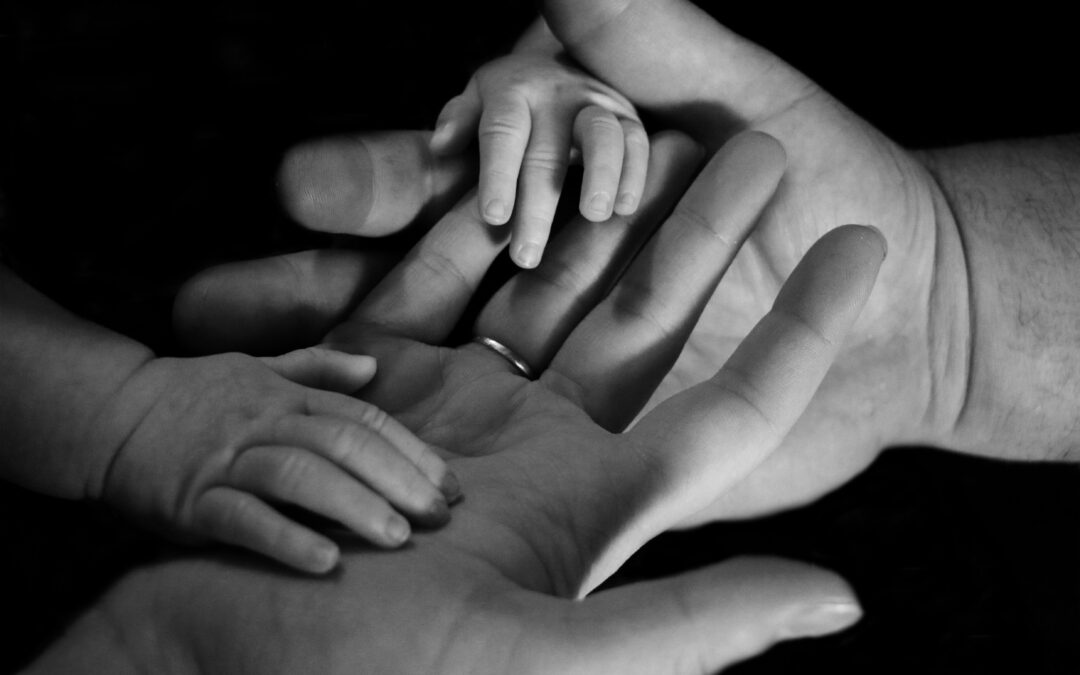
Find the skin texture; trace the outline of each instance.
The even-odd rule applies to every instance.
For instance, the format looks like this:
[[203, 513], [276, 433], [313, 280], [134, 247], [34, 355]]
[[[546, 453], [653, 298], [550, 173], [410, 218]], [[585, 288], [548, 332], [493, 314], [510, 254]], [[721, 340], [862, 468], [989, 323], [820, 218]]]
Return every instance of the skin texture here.
[[1080, 207], [1075, 196], [1076, 140], [1013, 141], [916, 155], [898, 146], [779, 58], [725, 29], [690, 3], [679, 0], [550, 0], [543, 9], [551, 29], [577, 61], [629, 97], [639, 108], [657, 113], [711, 147], [739, 129], [760, 129], [781, 140], [788, 154], [788, 171], [777, 195], [724, 280], [658, 398], [696, 382], [727, 353], [765, 308], [772, 290], [814, 239], [842, 222], [874, 223], [888, 239], [890, 255], [866, 310], [816, 397], [781, 449], [747, 479], [690, 522], [768, 513], [811, 501], [857, 474], [887, 445], [924, 444], [1013, 459], [1067, 459], [1079, 444], [1073, 412], [1080, 390], [1080, 364], [1075, 347], [1075, 315], [1080, 277], [1070, 256]]
[[[899, 147], [787, 64], [731, 32], [687, 2], [609, 1], [548, 3], [544, 11], [549, 24], [579, 62], [663, 122], [681, 127], [712, 148], [740, 128], [764, 129], [784, 143], [789, 166], [778, 191], [713, 297], [654, 401], [702, 380], [725, 358], [767, 308], [781, 280], [817, 237], [844, 222], [874, 223], [886, 237], [891, 253], [867, 308], [815, 398], [782, 447], [748, 477], [687, 523], [768, 514], [812, 501], [855, 476], [891, 444], [930, 444], [988, 456], [1018, 459], [1072, 459], [1080, 442], [1073, 411], [1080, 392], [1080, 365], [1074, 342], [1080, 270], [1071, 257], [1080, 210], [1074, 178], [1078, 164], [1075, 138], [1014, 141], [917, 153]], [[549, 284], [579, 286], [582, 265], [545, 272]], [[503, 330], [494, 322], [484, 328], [520, 352], [534, 337]], [[311, 297], [297, 300], [299, 308], [316, 305]], [[431, 167], [416, 164], [416, 175], [425, 175]]]
[[648, 138], [632, 105], [616, 91], [550, 54], [523, 50], [495, 60], [478, 69], [462, 93], [448, 101], [439, 116], [431, 142], [432, 150], [440, 154], [460, 153], [478, 136], [480, 161], [479, 200], [485, 221], [494, 226], [512, 222], [511, 257], [520, 267], [535, 268], [547, 242], [573, 148], [579, 150], [584, 168], [579, 213], [590, 221], [605, 221], [614, 213], [627, 216], [638, 207], [648, 161]]
[[[170, 664], [176, 670], [248, 672], [712, 672], [789, 637], [825, 634], [851, 624], [860, 615], [849, 589], [835, 576], [806, 566], [772, 560], [734, 561], [672, 579], [614, 590], [576, 603], [643, 543], [711, 499], [715, 484], [737, 479], [776, 446], [807, 403], [868, 296], [885, 252], [881, 236], [869, 228], [842, 227], [812, 250], [770, 313], [713, 379], [658, 408], [631, 432], [616, 435], [597, 423], [641, 403], [663, 371], [658, 362], [651, 377], [625, 365], [638, 361], [641, 350], [676, 354], [680, 332], [658, 327], [690, 324], [700, 302], [670, 307], [675, 296], [708, 297], [721, 273], [694, 269], [673, 254], [700, 249], [704, 260], [730, 261], [783, 174], [783, 151], [767, 135], [751, 134], [735, 139], [715, 156], [610, 292], [600, 293], [546, 363], [533, 364], [543, 372], [535, 382], [518, 376], [503, 358], [480, 345], [440, 346], [506, 238], [493, 238], [471, 195], [447, 215], [326, 341], [343, 349], [371, 351], [382, 369], [364, 395], [443, 448], [467, 495], [446, 529], [416, 535], [412, 546], [395, 552], [348, 551], [338, 573], [325, 580], [303, 579], [227, 561], [191, 559], [149, 568], [125, 580], [36, 665], [40, 670], [67, 665], [81, 649], [118, 671]], [[685, 138], [657, 138], [650, 174], [663, 185], [654, 198], [669, 200], [686, 186], [678, 168], [698, 155]], [[538, 288], [522, 299], [547, 317], [576, 291]], [[625, 250], [600, 243], [593, 250], [597, 264]], [[654, 227], [640, 219], [626, 229]]]
[[349, 397], [374, 377], [376, 366], [372, 357], [311, 348], [262, 359], [236, 354], [187, 359], [158, 358], [140, 344], [71, 315], [0, 266], [0, 303], [6, 319], [0, 345], [6, 380], [0, 396], [0, 474], [7, 481], [56, 498], [101, 500], [132, 518], [190, 543], [217, 541], [242, 546], [307, 572], [326, 572], [337, 563], [338, 546], [269, 506], [274, 501], [290, 503], [340, 522], [354, 532], [382, 546], [399, 546], [409, 537], [410, 527], [404, 516], [429, 527], [443, 524], [449, 518], [448, 501], [458, 497], [453, 477], [435, 450], [374, 406]]

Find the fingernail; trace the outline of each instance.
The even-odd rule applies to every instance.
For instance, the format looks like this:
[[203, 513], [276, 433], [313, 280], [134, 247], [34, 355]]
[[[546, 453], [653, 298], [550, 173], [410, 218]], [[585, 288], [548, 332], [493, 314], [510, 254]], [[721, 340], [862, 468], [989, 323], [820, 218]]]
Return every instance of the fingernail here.
[[610, 213], [611, 205], [611, 199], [609, 194], [601, 192], [594, 195], [590, 201], [588, 207], [591, 213], [597, 216], [605, 217]]
[[882, 245], [882, 259], [886, 258], [888, 253], [888, 241], [883, 232], [877, 227], [873, 225], [869, 225], [865, 226], [868, 227], [874, 231], [880, 236]]
[[451, 504], [455, 503], [461, 499], [461, 489], [459, 480], [453, 472], [447, 471], [444, 475], [439, 487], [449, 503]]
[[450, 520], [450, 514], [448, 505], [445, 500], [440, 498], [435, 500], [428, 512], [428, 517], [431, 523], [437, 525], [442, 525]]
[[322, 543], [317, 545], [314, 551], [314, 560], [318, 569], [323, 572], [329, 571], [336, 565], [338, 554], [338, 550], [335, 545]]
[[484, 214], [485, 220], [490, 224], [501, 224], [505, 223], [508, 217], [508, 210], [506, 205], [503, 201], [496, 199], [488, 202], [485, 207]]
[[624, 215], [634, 208], [635, 204], [635, 196], [631, 193], [623, 193], [618, 197], [617, 206], [621, 213]]
[[838, 600], [821, 603], [805, 608], [793, 617], [784, 628], [785, 634], [789, 637], [816, 637], [834, 633], [854, 625], [862, 617], [862, 610], [857, 604], [844, 600]]
[[520, 267], [528, 269], [535, 268], [539, 262], [541, 254], [541, 249], [538, 245], [531, 243], [517, 245], [512, 257]]
[[396, 546], [403, 544], [409, 538], [410, 532], [410, 528], [405, 519], [398, 515], [394, 514], [390, 518], [387, 523], [385, 530], [386, 535], [389, 542]]

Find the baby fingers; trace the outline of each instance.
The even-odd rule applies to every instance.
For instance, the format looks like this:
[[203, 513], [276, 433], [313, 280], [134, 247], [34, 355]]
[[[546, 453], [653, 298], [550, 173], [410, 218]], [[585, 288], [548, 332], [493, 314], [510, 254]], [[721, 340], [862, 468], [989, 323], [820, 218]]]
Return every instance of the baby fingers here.
[[320, 574], [329, 571], [337, 564], [339, 549], [332, 541], [290, 520], [261, 500], [251, 494], [227, 486], [215, 486], [201, 495], [194, 508], [195, 529], [218, 541], [248, 549], [276, 560], [288, 566], [307, 572]]
[[[346, 473], [340, 466], [316, 454], [300, 448], [284, 446], [263, 446], [246, 450], [234, 462], [229, 475], [231, 487], [268, 500], [294, 505], [339, 523], [373, 543], [385, 547], [398, 547], [407, 540], [411, 532], [408, 522], [375, 490]], [[444, 501], [438, 515], [428, 514], [429, 518], [440, 517], [443, 521], [449, 516]], [[279, 548], [283, 551], [291, 546], [290, 541], [283, 541]]]
[[576, 116], [573, 129], [575, 146], [581, 148], [584, 171], [579, 207], [581, 215], [594, 222], [606, 221], [615, 212], [621, 215], [628, 215], [636, 210], [644, 188], [649, 147], [647, 135], [637, 119], [621, 118], [606, 108], [596, 105], [591, 105], [582, 109]]
[[[294, 415], [286, 417], [276, 424], [272, 436], [259, 444], [305, 449], [311, 458], [318, 458], [337, 468], [354, 484], [362, 484], [382, 497], [398, 511], [419, 523], [432, 526], [442, 525], [449, 519], [448, 498], [441, 490], [439, 484], [430, 479], [410, 457], [409, 453], [422, 455], [420, 462], [436, 475], [443, 463], [429, 448], [419, 451], [410, 443], [403, 443], [407, 450], [393, 443], [391, 439], [402, 434], [412, 436], [403, 427], [399, 430], [381, 410], [361, 401], [352, 401], [356, 407], [367, 412], [369, 423], [328, 415]], [[457, 481], [444, 478], [443, 482], [449, 484], [447, 491], [453, 493]], [[238, 463], [250, 450], [241, 454], [234, 464]], [[391, 428], [390, 438], [381, 431]]]
[[508, 221], [514, 208], [518, 179], [532, 130], [532, 120], [530, 108], [525, 98], [512, 93], [500, 97], [485, 107], [481, 116], [478, 131], [480, 163], [480, 173], [478, 189], [479, 207], [484, 220], [491, 225], [502, 225]]

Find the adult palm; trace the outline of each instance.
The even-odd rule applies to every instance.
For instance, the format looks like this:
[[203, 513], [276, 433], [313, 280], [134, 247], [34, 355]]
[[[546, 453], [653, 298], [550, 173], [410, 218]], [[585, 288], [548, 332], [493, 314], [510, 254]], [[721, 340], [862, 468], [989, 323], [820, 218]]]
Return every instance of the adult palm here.
[[684, 0], [547, 0], [544, 11], [552, 30], [574, 57], [641, 107], [681, 126], [712, 148], [740, 129], [759, 129], [780, 140], [788, 154], [788, 169], [780, 188], [710, 303], [678, 364], [657, 393], [656, 401], [698, 382], [726, 357], [769, 306], [777, 288], [811, 244], [828, 231], [847, 222], [872, 223], [884, 233], [891, 253], [868, 305], [820, 391], [779, 452], [692, 522], [772, 511], [812, 500], [858, 473], [888, 444], [941, 441], [956, 422], [962, 406], [964, 378], [952, 376], [966, 367], [966, 272], [958, 237], [940, 189], [925, 166], [775, 55], [725, 29], [701, 10]]
[[[531, 271], [494, 298], [477, 323], [481, 332], [500, 325], [543, 336], [520, 348], [541, 375], [535, 382], [519, 376], [504, 358], [479, 345], [440, 346], [502, 243], [480, 219], [473, 198], [453, 209], [327, 340], [332, 345], [376, 354], [382, 370], [368, 396], [446, 451], [467, 495], [444, 530], [417, 534], [409, 547], [400, 551], [347, 550], [335, 575], [318, 580], [217, 560], [177, 560], [127, 578], [40, 666], [91, 665], [77, 638], [123, 644], [127, 666], [234, 672], [619, 672], [712, 671], [785, 638], [826, 633], [850, 624], [859, 614], [849, 589], [832, 574], [776, 560], [728, 563], [677, 578], [605, 592], [577, 603], [567, 601], [593, 588], [644, 541], [710, 501], [718, 488], [744, 474], [781, 441], [825, 374], [840, 342], [868, 296], [884, 252], [880, 238], [867, 228], [844, 228], [811, 250], [768, 314], [715, 377], [655, 410], [627, 434], [605, 430], [632, 415], [662, 375], [783, 172], [782, 150], [765, 135], [751, 134], [735, 139], [712, 159], [662, 228], [653, 235], [648, 218], [570, 230], [544, 257], [560, 274]], [[656, 139], [645, 216], [658, 213], [687, 182], [690, 147], [684, 139]], [[578, 286], [553, 285], [571, 259], [591, 261]], [[605, 262], [636, 251], [630, 267]], [[522, 303], [535, 311], [515, 314]]]

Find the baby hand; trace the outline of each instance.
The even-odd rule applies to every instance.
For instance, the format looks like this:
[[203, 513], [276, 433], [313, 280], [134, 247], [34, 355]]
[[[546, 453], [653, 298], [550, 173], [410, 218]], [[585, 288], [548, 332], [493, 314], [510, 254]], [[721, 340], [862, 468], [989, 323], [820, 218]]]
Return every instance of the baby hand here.
[[334, 568], [340, 551], [330, 539], [288, 518], [271, 505], [277, 503], [291, 504], [334, 520], [381, 547], [398, 547], [410, 537], [410, 526], [402, 514], [423, 525], [438, 526], [450, 519], [448, 505], [459, 496], [457, 480], [433, 449], [390, 416], [370, 404], [348, 397], [373, 378], [375, 359], [315, 347], [263, 359], [233, 354], [194, 359], [155, 359], [137, 371], [118, 396], [114, 414], [126, 417], [127, 429], [133, 429], [113, 457], [102, 486], [100, 498], [138, 517], [166, 526], [190, 540], [214, 539], [253, 550], [301, 570], [320, 574]]
[[441, 113], [430, 143], [433, 153], [445, 154], [462, 150], [478, 132], [480, 160], [479, 203], [482, 216], [490, 225], [501, 225], [513, 218], [510, 254], [517, 264], [528, 269], [537, 265], [546, 245], [573, 146], [581, 150], [584, 172], [579, 208], [582, 215], [592, 221], [603, 221], [615, 214], [628, 215], [636, 211], [645, 182], [649, 148], [648, 138], [632, 104], [615, 90], [554, 58], [536, 54], [511, 54], [483, 66], [470, 80], [464, 92], [448, 101]]

